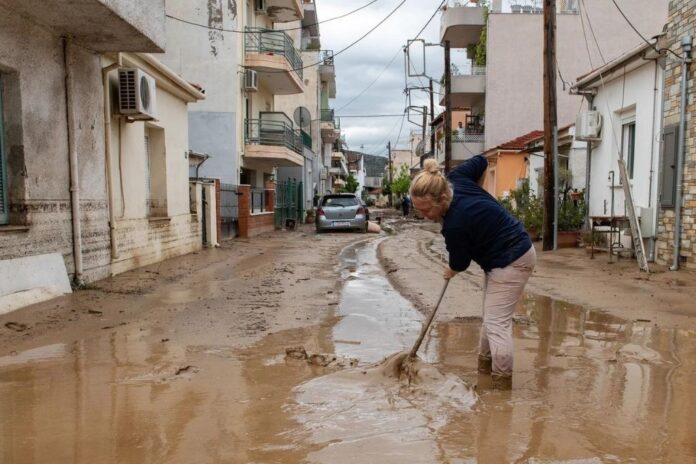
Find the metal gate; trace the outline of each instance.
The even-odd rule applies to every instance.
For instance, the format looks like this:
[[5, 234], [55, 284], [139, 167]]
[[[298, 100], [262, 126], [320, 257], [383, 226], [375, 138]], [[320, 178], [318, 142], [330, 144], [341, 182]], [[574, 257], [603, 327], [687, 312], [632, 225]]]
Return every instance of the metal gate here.
[[301, 222], [304, 216], [303, 200], [303, 183], [290, 178], [291, 180], [276, 182], [275, 211], [275, 228], [283, 228], [286, 224], [288, 220], [293, 220], [297, 222]]
[[237, 236], [238, 232], [239, 204], [239, 199], [238, 186], [231, 184], [220, 183], [220, 215], [222, 232], [221, 230], [221, 239], [233, 238]]

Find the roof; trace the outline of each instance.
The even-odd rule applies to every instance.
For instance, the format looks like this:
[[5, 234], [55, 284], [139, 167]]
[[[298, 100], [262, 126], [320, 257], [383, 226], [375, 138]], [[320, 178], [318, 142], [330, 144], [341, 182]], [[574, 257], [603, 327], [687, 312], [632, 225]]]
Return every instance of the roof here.
[[539, 130], [535, 130], [526, 134], [499, 145], [491, 149], [487, 150], [486, 154], [487, 153], [500, 150], [519, 151], [524, 150], [527, 146], [527, 144], [544, 136], [544, 132]]
[[577, 92], [597, 85], [599, 81], [609, 79], [609, 74], [619, 70], [626, 72], [631, 71], [627, 69], [623, 69], [626, 65], [635, 61], [653, 59], [645, 56], [652, 50], [653, 45], [644, 42], [639, 45], [601, 66], [576, 78], [576, 82], [571, 86], [570, 93], [573, 94]]

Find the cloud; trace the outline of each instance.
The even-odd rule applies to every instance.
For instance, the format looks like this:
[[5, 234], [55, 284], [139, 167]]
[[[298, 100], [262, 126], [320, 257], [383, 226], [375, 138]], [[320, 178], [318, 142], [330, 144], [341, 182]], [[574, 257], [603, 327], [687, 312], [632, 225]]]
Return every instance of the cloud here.
[[[434, 12], [442, 0], [407, 0], [405, 4], [383, 24], [359, 43], [336, 57], [337, 98], [330, 105], [336, 109], [343, 108], [336, 115], [358, 115], [403, 114], [405, 107], [405, 70], [403, 53], [399, 51], [419, 31]], [[420, 126], [414, 125], [405, 120], [398, 140], [401, 117], [383, 118], [341, 118], [341, 127], [351, 148], [359, 149], [362, 144], [367, 153], [378, 153], [384, 151], [383, 143], [391, 141], [393, 147], [407, 147], [410, 130], [420, 130]], [[321, 24], [320, 28], [322, 47], [337, 52], [350, 44], [373, 27], [401, 2], [401, 0], [379, 0], [372, 5], [348, 17]], [[315, 0], [320, 21], [344, 14], [368, 2], [368, 0]], [[444, 66], [442, 47], [427, 47], [427, 74], [439, 82]], [[439, 43], [440, 14], [438, 13], [421, 36], [428, 43]], [[428, 94], [418, 90], [413, 95], [411, 101], [413, 105], [428, 105]], [[384, 74], [361, 96], [344, 108], [346, 104], [375, 80], [380, 73]], [[409, 78], [409, 86], [427, 86], [427, 79], [421, 78], [421, 84], [416, 78]], [[385, 72], [385, 67], [398, 52], [397, 57]], [[436, 95], [436, 113], [438, 108]]]

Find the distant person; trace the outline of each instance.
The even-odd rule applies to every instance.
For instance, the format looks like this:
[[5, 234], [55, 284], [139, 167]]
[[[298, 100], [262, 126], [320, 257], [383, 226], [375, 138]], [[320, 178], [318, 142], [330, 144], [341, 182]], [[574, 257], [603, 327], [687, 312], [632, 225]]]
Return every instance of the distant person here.
[[408, 195], [404, 195], [402, 198], [401, 204], [403, 215], [404, 217], [408, 217], [410, 212], [411, 202], [411, 201]]
[[492, 373], [493, 388], [508, 389], [512, 387], [513, 359], [512, 317], [516, 305], [532, 272], [536, 262], [536, 253], [529, 237], [522, 224], [509, 213], [490, 195], [480, 185], [488, 165], [486, 158], [480, 154], [464, 162], [446, 177], [440, 173], [438, 162], [432, 159], [426, 160], [423, 169], [415, 178], [410, 189], [414, 208], [427, 219], [442, 222], [442, 232], [449, 255], [449, 265], [444, 272], [444, 278], [449, 279], [468, 268], [473, 259], [485, 272], [484, 282], [483, 319], [480, 337], [478, 364], [479, 373]]
[[465, 135], [465, 129], [461, 121], [458, 122], [457, 132], [457, 136], [461, 142], [464, 139]]

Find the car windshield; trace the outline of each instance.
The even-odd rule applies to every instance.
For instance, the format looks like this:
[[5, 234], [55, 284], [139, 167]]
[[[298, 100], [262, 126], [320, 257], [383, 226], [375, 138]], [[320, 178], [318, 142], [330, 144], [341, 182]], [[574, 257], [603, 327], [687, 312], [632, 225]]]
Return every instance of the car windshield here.
[[337, 196], [335, 197], [324, 197], [322, 202], [322, 206], [332, 206], [345, 207], [354, 206], [358, 205], [358, 201], [356, 197], [342, 196]]

